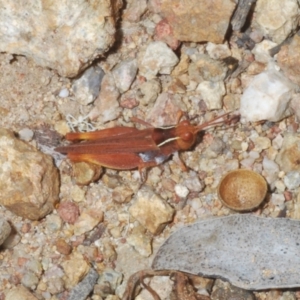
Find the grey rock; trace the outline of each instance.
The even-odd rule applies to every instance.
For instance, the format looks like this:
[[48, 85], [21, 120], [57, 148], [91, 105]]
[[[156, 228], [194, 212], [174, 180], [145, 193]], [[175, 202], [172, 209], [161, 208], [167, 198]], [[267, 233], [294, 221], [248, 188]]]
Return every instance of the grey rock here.
[[300, 287], [300, 279], [298, 275], [300, 271], [300, 258], [298, 254], [300, 249], [300, 222], [292, 219], [276, 218], [264, 218], [246, 214], [244, 215], [234, 215], [226, 217], [208, 219], [183, 227], [168, 238], [158, 251], [152, 265], [155, 270], [177, 270], [197, 275], [202, 275], [212, 277], [220, 277], [226, 279], [234, 285], [241, 288], [253, 290]]
[[98, 279], [99, 275], [95, 269], [91, 268], [89, 272], [83, 280], [72, 289], [69, 295], [68, 300], [85, 300], [86, 298], [90, 293], [93, 289], [95, 284]]
[[295, 189], [295, 188], [299, 187], [300, 183], [300, 175], [299, 171], [289, 171], [284, 178], [284, 182], [286, 186], [289, 190]]
[[11, 233], [11, 229], [10, 225], [6, 220], [2, 219], [0, 219], [0, 245], [4, 244], [3, 243], [7, 238], [10, 234]]
[[96, 66], [95, 67], [91, 67], [86, 70], [79, 79], [75, 80], [72, 86], [72, 89], [75, 95], [76, 100], [81, 104], [83, 105], [87, 105], [93, 102], [97, 97], [99, 95], [100, 87], [102, 80], [105, 74], [103, 70], [100, 67]]
[[138, 66], [137, 65], [137, 60], [135, 59], [126, 59], [120, 63], [112, 70], [112, 74], [115, 80], [116, 85], [120, 92], [121, 93], [123, 93], [127, 91], [130, 87], [132, 83], [136, 76]]

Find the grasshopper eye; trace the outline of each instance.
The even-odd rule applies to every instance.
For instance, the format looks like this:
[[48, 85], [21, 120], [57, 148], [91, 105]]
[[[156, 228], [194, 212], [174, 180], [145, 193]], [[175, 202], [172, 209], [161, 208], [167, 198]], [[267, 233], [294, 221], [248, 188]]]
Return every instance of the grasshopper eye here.
[[194, 136], [193, 133], [189, 132], [186, 132], [184, 133], [180, 136], [182, 140], [186, 142], [190, 142], [194, 140]]

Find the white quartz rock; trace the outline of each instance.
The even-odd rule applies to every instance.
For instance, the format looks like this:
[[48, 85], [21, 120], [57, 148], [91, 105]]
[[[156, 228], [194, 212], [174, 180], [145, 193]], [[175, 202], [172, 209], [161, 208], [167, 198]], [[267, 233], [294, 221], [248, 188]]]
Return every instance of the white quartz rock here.
[[0, 52], [4, 52], [23, 55], [31, 58], [39, 65], [57, 70], [60, 75], [67, 77], [74, 77], [95, 59], [106, 52], [114, 42], [115, 24], [114, 9], [116, 12], [121, 5], [121, 1], [116, 1], [106, 0], [85, 1], [79, 0], [54, 0], [50, 1], [38, 0], [33, 0], [17, 2], [13, 0], [0, 0], [0, 22]]
[[291, 99], [294, 88], [293, 84], [278, 71], [271, 69], [253, 77], [252, 81], [246, 89], [241, 98], [240, 109], [241, 117], [249, 121], [255, 122], [261, 120], [278, 121], [284, 117], [288, 104]]
[[197, 88], [197, 92], [200, 92], [201, 95], [209, 110], [220, 109], [222, 108], [222, 99], [226, 92], [224, 84], [222, 81], [215, 82], [209, 81], [204, 81], [199, 84]]

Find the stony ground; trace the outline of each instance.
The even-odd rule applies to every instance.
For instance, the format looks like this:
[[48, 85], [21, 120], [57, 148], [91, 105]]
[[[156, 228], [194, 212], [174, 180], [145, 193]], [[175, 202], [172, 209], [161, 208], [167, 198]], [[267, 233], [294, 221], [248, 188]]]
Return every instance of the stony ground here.
[[[60, 173], [60, 200], [53, 212], [37, 222], [16, 216], [1, 205], [0, 216], [9, 221], [14, 231], [3, 245], [1, 250], [0, 299], [4, 299], [9, 290], [22, 284], [38, 299], [68, 299], [68, 291], [77, 286], [83, 290], [92, 282], [96, 282], [88, 299], [120, 299], [125, 289], [128, 277], [137, 271], [150, 268], [154, 256], [159, 247], [171, 233], [185, 224], [215, 216], [223, 216], [237, 213], [222, 205], [217, 196], [217, 188], [221, 178], [227, 172], [241, 167], [251, 169], [263, 175], [269, 185], [268, 194], [265, 201], [253, 213], [267, 217], [283, 217], [300, 218], [298, 191], [300, 184], [298, 177], [283, 170], [280, 162], [274, 160], [281, 151], [284, 137], [288, 134], [298, 135], [298, 119], [291, 113], [278, 122], [239, 122], [210, 130], [199, 136], [195, 147], [179, 155], [189, 169], [184, 173], [176, 155], [166, 162], [148, 170], [146, 183], [141, 184], [138, 171], [117, 171], [103, 168], [99, 181], [78, 186], [71, 162], [50, 152], [56, 160]], [[53, 71], [40, 67], [25, 57], [0, 53], [1, 72], [0, 81], [0, 126], [13, 131], [33, 146], [43, 150], [34, 133], [41, 130], [46, 135], [45, 124], [62, 136], [71, 129], [70, 124], [76, 129], [88, 126], [98, 129], [119, 125], [133, 126], [130, 117], [135, 116], [156, 126], [175, 124], [178, 110], [183, 110], [194, 124], [199, 124], [227, 111], [239, 109], [239, 99], [252, 77], [265, 69], [267, 63], [258, 62], [248, 47], [238, 47], [235, 37], [221, 46], [193, 43], [182, 43], [181, 48], [175, 51], [180, 61], [171, 74], [156, 75], [150, 80], [134, 72], [134, 65], [126, 64], [126, 72], [135, 79], [129, 90], [122, 93], [117, 106], [113, 99], [101, 105], [77, 101], [72, 86], [74, 80], [60, 77]], [[108, 73], [119, 63], [139, 56], [145, 52], [145, 45], [154, 39], [154, 28], [162, 20], [158, 14], [148, 11], [136, 22], [130, 23], [131, 15], [120, 25], [124, 36], [117, 47], [109, 52], [105, 58], [95, 63]], [[198, 80], [201, 76], [195, 65], [195, 61], [209, 66], [206, 76], [223, 78], [225, 92], [221, 107], [214, 107], [214, 99], [205, 103], [196, 89]], [[268, 290], [260, 292], [239, 292], [239, 299], [300, 299], [300, 291], [294, 290]], [[208, 296], [214, 289], [214, 296], [210, 299], [219, 299], [225, 283], [211, 279], [202, 279], [197, 282], [199, 293]], [[168, 299], [173, 282], [166, 276], [153, 278], [151, 285], [164, 299]], [[244, 61], [247, 67], [235, 76], [228, 76], [228, 68], [234, 66], [236, 61]], [[216, 57], [217, 65], [200, 56], [208, 53]], [[136, 299], [154, 299], [145, 289]], [[115, 97], [110, 90], [105, 92], [103, 87], [102, 96]], [[228, 56], [236, 58], [228, 63], [222, 59]], [[83, 285], [78, 285], [86, 275], [90, 276]], [[221, 73], [216, 74], [209, 68], [215, 68]], [[114, 80], [119, 81], [118, 71]], [[69, 299], [85, 299], [75, 296]], [[167, 59], [172, 59], [172, 55], [167, 55]], [[110, 83], [106, 77], [108, 88]]]

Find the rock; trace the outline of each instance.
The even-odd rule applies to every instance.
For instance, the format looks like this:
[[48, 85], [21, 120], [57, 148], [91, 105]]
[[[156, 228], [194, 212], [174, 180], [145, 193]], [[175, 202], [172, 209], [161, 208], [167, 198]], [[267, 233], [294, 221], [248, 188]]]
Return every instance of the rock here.
[[72, 164], [73, 168], [73, 174], [76, 181], [76, 184], [81, 185], [86, 185], [90, 184], [90, 183], [98, 180], [102, 172], [102, 167], [98, 165], [85, 162], [76, 162]]
[[38, 279], [37, 275], [32, 272], [28, 270], [27, 270], [23, 276], [22, 277], [21, 281], [22, 285], [23, 285], [28, 288], [32, 289], [36, 287], [39, 282], [39, 277]]
[[277, 44], [269, 40], [263, 40], [263, 41], [255, 45], [256, 46], [252, 49], [252, 53], [253, 53], [255, 57], [255, 61], [262, 63], [268, 63], [272, 58], [270, 54], [269, 50], [276, 46], [277, 46]]
[[147, 188], [142, 188], [137, 193], [135, 202], [131, 206], [129, 209], [130, 214], [145, 228], [153, 234], [159, 234], [163, 230], [167, 223], [171, 222], [174, 213], [174, 209], [164, 200], [156, 194], [151, 190]]
[[152, 240], [150, 236], [146, 234], [146, 230], [141, 226], [136, 226], [128, 236], [126, 240], [130, 246], [131, 245], [141, 256], [148, 257], [152, 254], [152, 250], [151, 243]]
[[265, 37], [269, 37], [276, 43], [281, 43], [289, 36], [292, 31], [296, 29], [298, 22], [299, 10], [299, 6], [296, 0], [276, 1], [278, 0], [258, 0], [255, 6], [255, 24], [254, 26], [259, 28], [263, 33]]
[[194, 192], [200, 192], [202, 191], [204, 187], [200, 180], [199, 181], [199, 177], [196, 172], [192, 171], [187, 172], [189, 173], [183, 174], [184, 179], [183, 181], [183, 185], [187, 187], [189, 191]]
[[66, 281], [65, 279], [66, 288], [71, 288], [78, 284], [83, 278], [87, 275], [91, 268], [87, 261], [84, 259], [83, 255], [78, 252], [75, 252], [70, 255], [69, 259], [65, 261], [61, 264], [66, 276], [67, 276]]
[[0, 11], [1, 27], [0, 37], [1, 35], [0, 51], [5, 52], [22, 55], [32, 58], [38, 65], [51, 68], [58, 71], [61, 76], [68, 77], [74, 77], [95, 59], [106, 52], [114, 42], [115, 26], [115, 15], [122, 6], [122, 1], [98, 0], [94, 3], [78, 1], [67, 1], [63, 2], [56, 0], [46, 3], [42, 1], [31, 1], [17, 5], [12, 1], [8, 1], [1, 0], [0, 5], [7, 8]]
[[246, 89], [241, 97], [241, 105], [240, 109], [241, 117], [246, 119], [248, 121], [255, 122], [265, 120], [276, 122], [284, 118], [288, 104], [291, 99], [294, 87], [281, 73], [273, 69], [264, 72], [256, 76], [254, 76], [252, 81]]
[[185, 186], [181, 184], [176, 184], [174, 188], [176, 195], [181, 198], [186, 198], [188, 196], [189, 192], [188, 188]]
[[92, 292], [97, 281], [99, 276], [98, 272], [95, 269], [91, 268], [83, 280], [78, 284], [71, 290], [69, 295], [68, 300], [83, 300], [87, 299], [88, 295]]
[[59, 239], [55, 242], [56, 250], [60, 253], [64, 255], [69, 255], [72, 251], [72, 246], [67, 243], [64, 239], [61, 238]]
[[43, 153], [38, 151], [30, 145], [14, 137], [13, 133], [4, 129], [0, 129], [0, 188], [1, 192], [0, 199], [0, 203], [19, 216], [33, 220], [37, 220], [43, 217], [52, 211], [55, 203], [58, 199], [59, 193], [59, 177], [57, 169], [54, 166], [51, 157]]
[[299, 50], [300, 46], [300, 38], [299, 33], [297, 33], [289, 44], [283, 45], [277, 55], [277, 58], [278, 64], [284, 73], [286, 77], [290, 79], [290, 80], [298, 85], [300, 85], [300, 54]]
[[69, 95], [70, 94], [68, 89], [67, 88], [63, 88], [59, 91], [58, 96], [61, 98], [67, 98]]
[[138, 106], [139, 104], [138, 100], [136, 98], [136, 93], [133, 89], [126, 92], [123, 94], [122, 95], [120, 101], [120, 106], [123, 108], [132, 109]]
[[89, 114], [89, 119], [93, 120], [98, 118], [97, 122], [104, 123], [116, 119], [120, 113], [120, 109], [118, 100], [120, 95], [117, 88], [113, 77], [111, 73], [107, 73], [102, 80], [100, 93], [98, 97], [94, 103], [95, 107], [91, 111]]
[[121, 204], [122, 203], [128, 203], [131, 199], [134, 192], [130, 187], [124, 185], [120, 185], [120, 186], [115, 187], [112, 193], [112, 197], [113, 201], [114, 201]]
[[173, 30], [170, 25], [166, 19], [164, 19], [159, 22], [159, 24], [158, 22], [155, 28], [155, 40], [164, 42], [165, 43], [173, 50], [175, 50], [179, 47], [180, 43], [174, 36]]
[[272, 205], [280, 206], [284, 205], [285, 199], [285, 198], [283, 194], [272, 193], [270, 199], [270, 203], [274, 204]]
[[34, 295], [30, 293], [30, 291], [21, 285], [18, 286], [13, 288], [12, 289], [5, 292], [6, 296], [5, 299], [8, 300], [38, 300]]
[[80, 235], [92, 230], [95, 227], [101, 222], [103, 221], [103, 212], [99, 211], [95, 211], [89, 210], [91, 211], [83, 211], [79, 217], [74, 224], [74, 234], [76, 235]]
[[295, 115], [296, 119], [296, 120], [299, 124], [300, 120], [300, 95], [299, 93], [292, 95], [292, 100], [290, 102], [290, 108], [292, 112]]
[[159, 41], [155, 41], [150, 43], [147, 47], [145, 51], [140, 60], [139, 65], [140, 75], [144, 76], [149, 80], [155, 78], [157, 74], [170, 74], [173, 69], [179, 60], [173, 51], [164, 43]]
[[126, 8], [123, 13], [122, 18], [123, 22], [125, 20], [131, 22], [136, 22], [140, 21], [141, 16], [146, 12], [147, 8], [147, 1], [145, 0], [130, 0], [126, 2]]
[[287, 172], [294, 171], [300, 171], [300, 136], [296, 134], [290, 134], [290, 133], [285, 135], [282, 143], [282, 147], [276, 157], [276, 162], [280, 167], [281, 170], [287, 173]]
[[9, 223], [5, 220], [1, 218], [0, 221], [0, 245], [2, 245], [8, 237], [10, 235], [11, 231], [11, 227]]
[[279, 165], [265, 156], [263, 159], [262, 166], [263, 164], [263, 174], [262, 174], [270, 185], [274, 185], [275, 182], [278, 176], [279, 170]]
[[222, 99], [226, 92], [224, 84], [222, 81], [217, 82], [207, 81], [202, 81], [198, 86], [196, 90], [196, 91], [200, 93], [208, 109], [208, 110], [221, 109], [222, 107]]
[[215, 82], [219, 82], [224, 80], [228, 71], [228, 67], [222, 62], [211, 58], [207, 55], [205, 54], [201, 54], [199, 55], [191, 56], [192, 60], [196, 65], [199, 76], [202, 82], [202, 80]]
[[176, 270], [191, 274], [225, 279], [235, 286], [248, 290], [256, 290], [300, 287], [299, 271], [300, 267], [300, 258], [296, 254], [299, 248], [300, 228], [300, 221], [286, 218], [272, 218], [258, 217], [252, 214], [236, 214], [225, 217], [215, 217], [204, 220], [182, 227], [168, 238], [157, 252], [152, 264], [153, 270]]
[[253, 292], [238, 288], [234, 286], [227, 282], [225, 282], [219, 279], [217, 279], [214, 285], [213, 290], [211, 296], [211, 300], [234, 300], [232, 299], [241, 300], [254, 300], [256, 299], [253, 293]]
[[153, 107], [147, 115], [146, 121], [155, 127], [159, 127], [171, 125], [175, 125], [177, 122], [177, 118], [179, 110], [183, 111], [186, 109], [184, 105], [181, 100], [180, 96], [167, 93], [161, 93], [157, 99]]
[[123, 93], [127, 91], [130, 87], [132, 83], [136, 76], [138, 66], [137, 65], [137, 60], [135, 59], [130, 59], [132, 58], [121, 61], [117, 66], [116, 65], [112, 71], [113, 78], [114, 76], [115, 83], [120, 93]]
[[92, 103], [97, 97], [99, 95], [100, 87], [103, 78], [105, 74], [103, 70], [100, 67], [96, 66], [95, 67], [91, 67], [84, 71], [84, 73], [77, 79], [73, 82], [72, 86], [72, 90], [74, 94], [76, 101], [83, 105], [87, 105]]
[[235, 4], [231, 1], [227, 0], [218, 0], [214, 1], [196, 0], [185, 1], [177, 0], [163, 0], [161, 3], [161, 9], [163, 16], [167, 19], [173, 30], [176, 38], [181, 41], [200, 42], [209, 41], [215, 43], [222, 43], [230, 23], [230, 19], [235, 8]]
[[63, 293], [65, 289], [64, 282], [62, 278], [56, 277], [54, 278], [49, 278], [47, 281], [47, 291], [50, 293], [55, 295], [56, 294]]
[[31, 141], [34, 135], [34, 133], [31, 129], [27, 128], [24, 128], [22, 129], [18, 132], [19, 138], [23, 140], [28, 142]]
[[231, 56], [231, 52], [227, 43], [221, 44], [215, 44], [211, 42], [208, 42], [206, 48], [206, 50], [208, 54], [212, 59], [217, 60], [224, 59]]
[[122, 274], [112, 269], [108, 268], [107, 268], [100, 274], [99, 278], [95, 287], [95, 294], [96, 294], [106, 299], [109, 294], [115, 294], [115, 291], [117, 288], [121, 283], [123, 278]]
[[159, 81], [157, 79], [153, 79], [145, 82], [140, 85], [137, 90], [137, 97], [140, 103], [140, 104], [145, 105], [145, 106], [155, 102], [161, 90], [161, 86]]
[[291, 171], [287, 173], [284, 178], [284, 182], [286, 186], [289, 190], [292, 190], [300, 186], [300, 175], [298, 171]]
[[58, 209], [58, 213], [62, 220], [65, 222], [72, 224], [74, 224], [77, 220], [80, 214], [78, 206], [74, 203], [70, 201], [60, 202]]
[[259, 137], [251, 138], [251, 139], [253, 142], [255, 147], [254, 150], [255, 151], [260, 153], [261, 151], [269, 148], [270, 146], [271, 148], [271, 143], [270, 139], [266, 137], [258, 136]]

